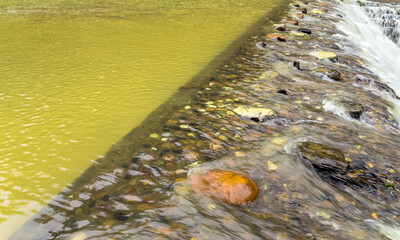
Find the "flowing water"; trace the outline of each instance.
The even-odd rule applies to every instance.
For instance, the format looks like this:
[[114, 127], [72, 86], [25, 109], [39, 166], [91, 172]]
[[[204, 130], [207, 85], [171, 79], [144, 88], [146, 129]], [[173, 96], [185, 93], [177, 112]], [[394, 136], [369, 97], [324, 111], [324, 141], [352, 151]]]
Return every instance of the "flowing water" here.
[[[399, 22], [399, 7], [395, 5], [391, 6], [386, 4], [367, 2], [365, 7], [361, 7], [357, 4], [343, 5], [343, 11], [346, 16], [344, 23], [337, 27], [347, 34], [347, 39], [359, 48], [352, 53], [362, 56], [369, 69], [373, 72], [378, 75], [381, 81], [387, 84], [399, 95], [400, 93], [400, 80], [399, 82], [400, 70], [399, 66], [400, 60], [400, 54], [399, 33], [400, 29]], [[391, 97], [391, 101], [396, 102], [396, 114], [398, 119], [400, 119], [400, 101]], [[388, 99], [391, 95], [386, 95]]]
[[[398, 46], [385, 35], [384, 31], [368, 13], [368, 2], [363, 9], [355, 3], [345, 4], [335, 1], [312, 1], [307, 4], [300, 2], [293, 4], [287, 18], [298, 18], [299, 26], [288, 23], [285, 32], [274, 31], [269, 21], [265, 22], [242, 42], [238, 51], [200, 81], [187, 84], [147, 118], [144, 123], [115, 144], [108, 152], [58, 195], [44, 208], [13, 234], [10, 239], [252, 239], [338, 239], [400, 239], [400, 135], [398, 109], [399, 89], [397, 80]], [[189, 177], [209, 169], [233, 170], [249, 175], [259, 187], [258, 196], [253, 202], [240, 206], [233, 206], [208, 197], [197, 195]], [[238, 110], [246, 107], [258, 108], [274, 113], [264, 119], [247, 116]], [[282, 34], [287, 41], [277, 41], [271, 33]], [[299, 33], [298, 27], [310, 29], [312, 34]], [[278, 22], [281, 14], [277, 7], [274, 22]], [[303, 16], [304, 10], [295, 8], [306, 8], [308, 13]], [[331, 159], [340, 159], [340, 165]]]
[[113, 144], [142, 121], [174, 92], [201, 70], [226, 47], [245, 31], [254, 22], [270, 11], [276, 4], [271, 1], [222, 1], [218, 0], [196, 1], [187, 0], [173, 1], [142, 0], [138, 1], [67, 1], [63, 0], [43, 1], [19, 1], [7, 0], [0, 3], [0, 149], [0, 230], [2, 239], [64, 187], [78, 176]]
[[400, 10], [399, 6], [387, 4], [371, 2], [366, 2], [366, 3], [363, 9], [367, 14], [378, 26], [384, 33], [387, 36], [391, 39], [398, 45], [400, 44], [399, 39], [400, 41]]

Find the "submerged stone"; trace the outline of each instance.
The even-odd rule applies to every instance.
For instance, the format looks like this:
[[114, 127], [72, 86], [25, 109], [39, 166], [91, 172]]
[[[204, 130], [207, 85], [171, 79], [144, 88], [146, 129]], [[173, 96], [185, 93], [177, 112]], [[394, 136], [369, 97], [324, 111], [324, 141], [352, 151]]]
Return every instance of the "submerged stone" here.
[[307, 9], [305, 8], [300, 8], [302, 9], [298, 9], [296, 10], [304, 14], [307, 14]]
[[286, 25], [284, 24], [275, 24], [274, 27], [275, 30], [281, 31], [285, 31], [286, 29]]
[[309, 53], [310, 55], [318, 58], [319, 59], [323, 59], [327, 58], [329, 59], [333, 58], [337, 58], [337, 55], [335, 53], [331, 52], [318, 51], [314, 51]]
[[313, 33], [311, 31], [311, 30], [304, 28], [300, 28], [299, 27], [298, 32], [309, 34]]
[[276, 39], [277, 41], [286, 42], [286, 38], [282, 35], [278, 34], [269, 34], [265, 37], [272, 39]]
[[283, 89], [279, 89], [277, 92], [277, 93], [285, 95], [288, 95], [287, 90]]
[[339, 81], [341, 78], [341, 73], [339, 71], [335, 70], [330, 70], [332, 71], [329, 71], [327, 75], [328, 75], [328, 77], [336, 81]]
[[232, 110], [235, 112], [235, 113], [241, 116], [249, 118], [254, 121], [259, 122], [263, 122], [270, 119], [274, 118], [276, 115], [276, 114], [273, 110], [266, 108], [256, 108], [240, 106]]
[[300, 69], [300, 65], [299, 61], [295, 61], [293, 64], [293, 66], [297, 68], [299, 71]]
[[265, 50], [267, 46], [268, 45], [264, 42], [258, 42], [257, 44], [256, 42], [256, 47], [260, 49]]
[[258, 195], [258, 188], [255, 182], [247, 176], [241, 173], [230, 171], [218, 170], [210, 170], [204, 173], [198, 173], [194, 174], [191, 178], [191, 182], [194, 190], [199, 196], [209, 196], [227, 203], [234, 205], [241, 205], [253, 201]]
[[341, 103], [343, 107], [344, 107], [346, 111], [352, 118], [356, 119], [360, 119], [361, 116], [364, 111], [364, 107], [360, 104], [355, 102], [342, 100]]
[[313, 166], [319, 169], [325, 170], [340, 171], [345, 172], [348, 166], [348, 162], [345, 159], [344, 155], [339, 149], [317, 143], [307, 141], [300, 144], [299, 147], [302, 157], [310, 161]]

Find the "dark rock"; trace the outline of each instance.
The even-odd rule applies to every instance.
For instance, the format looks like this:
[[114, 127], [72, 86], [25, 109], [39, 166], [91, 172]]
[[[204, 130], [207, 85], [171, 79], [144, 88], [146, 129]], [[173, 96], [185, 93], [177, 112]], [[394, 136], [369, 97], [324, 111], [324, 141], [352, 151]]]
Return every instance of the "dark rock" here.
[[335, 63], [339, 62], [339, 58], [336, 56], [334, 57], [329, 58], [330, 61], [334, 63]]
[[328, 77], [336, 81], [339, 81], [341, 78], [341, 73], [339, 71], [335, 70], [332, 70], [328, 72]]
[[312, 33], [311, 30], [304, 28], [300, 28], [299, 27], [298, 32], [306, 33], [307, 34], [311, 34]]
[[286, 29], [286, 25], [284, 24], [275, 24], [274, 27], [275, 30], [281, 31], [285, 31]]
[[300, 144], [299, 149], [301, 153], [303, 159], [307, 159], [315, 168], [325, 170], [334, 171], [345, 172], [348, 166], [348, 164], [344, 157], [343, 153], [339, 149], [317, 143], [307, 141]]
[[140, 158], [136, 156], [132, 158], [131, 161], [132, 163], [136, 163]]
[[364, 107], [361, 104], [354, 102], [342, 100], [341, 102], [346, 111], [352, 118], [356, 119], [360, 119], [361, 116], [364, 111]]
[[385, 176], [381, 174], [376, 174], [364, 167], [364, 160], [356, 160], [350, 164], [345, 160], [343, 153], [339, 149], [312, 142], [302, 142], [298, 148], [300, 152], [302, 160], [306, 161], [312, 164], [313, 167], [321, 178], [336, 187], [348, 186], [360, 193], [365, 194], [388, 201], [397, 201], [397, 196], [392, 193], [395, 186], [393, 182], [380, 178]]
[[295, 66], [299, 71], [300, 69], [300, 63], [297, 61], [296, 60], [293, 64], [294, 68]]
[[105, 195], [101, 197], [101, 200], [105, 201], [109, 201], [111, 197], [109, 195]]
[[285, 95], [289, 95], [287, 93], [287, 90], [283, 89], [279, 89], [277, 92], [277, 93]]
[[268, 45], [264, 42], [258, 42], [257, 44], [256, 42], [256, 47], [262, 50], [265, 50], [267, 46]]
[[168, 149], [162, 149], [159, 154], [160, 157], [162, 157], [166, 155], [169, 151]]
[[122, 177], [126, 180], [130, 180], [132, 177], [132, 175], [128, 173], [126, 174]]
[[286, 38], [284, 37], [277, 37], [277, 40], [281, 42], [286, 42]]
[[120, 211], [118, 211], [113, 214], [113, 218], [119, 221], [127, 221], [129, 218], [129, 216], [128, 216], [122, 212]]
[[89, 208], [91, 208], [95, 206], [96, 205], [96, 201], [91, 201], [89, 204]]

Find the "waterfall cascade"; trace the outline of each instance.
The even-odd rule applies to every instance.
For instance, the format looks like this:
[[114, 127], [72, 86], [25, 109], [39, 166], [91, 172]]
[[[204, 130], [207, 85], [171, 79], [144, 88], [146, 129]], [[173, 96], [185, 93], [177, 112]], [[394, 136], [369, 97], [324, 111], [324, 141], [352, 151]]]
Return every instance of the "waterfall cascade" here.
[[[361, 8], [358, 4], [342, 4], [340, 9], [345, 17], [343, 22], [338, 24], [338, 28], [346, 34], [346, 38], [356, 46], [358, 46], [358, 50], [354, 53], [362, 58], [366, 67], [379, 77], [380, 81], [386, 84], [390, 87], [400, 96], [400, 44], [399, 40], [400, 26], [400, 6], [394, 5], [371, 2], [365, 2]], [[399, 100], [387, 95], [387, 92], [382, 94], [393, 102], [393, 111], [399, 121], [400, 119], [400, 102]]]
[[400, 5], [394, 5], [379, 3], [372, 3], [368, 2], [364, 7], [365, 11], [370, 18], [383, 29], [384, 34], [390, 38], [394, 42], [400, 47]]

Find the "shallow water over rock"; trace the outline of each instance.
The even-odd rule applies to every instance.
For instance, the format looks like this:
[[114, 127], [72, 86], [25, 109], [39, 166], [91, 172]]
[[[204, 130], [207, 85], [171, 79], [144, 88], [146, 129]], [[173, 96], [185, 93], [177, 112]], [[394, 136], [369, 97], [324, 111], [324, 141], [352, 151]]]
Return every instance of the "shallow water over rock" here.
[[[135, 129], [116, 145], [101, 159], [15, 234], [11, 239], [68, 239], [76, 237], [90, 238], [183, 239], [396, 239], [399, 227], [400, 143], [398, 123], [391, 111], [394, 105], [391, 88], [369, 69], [357, 53], [357, 48], [338, 27], [343, 21], [341, 6], [336, 2], [295, 2], [285, 21], [286, 31], [274, 30], [273, 24], [266, 24], [245, 41], [235, 56], [227, 60], [202, 82], [182, 88], [173, 98], [149, 117], [143, 127]], [[188, 177], [210, 169], [220, 169], [244, 173], [254, 180], [259, 189], [258, 196], [255, 200], [241, 206], [234, 206], [195, 194]], [[343, 102], [361, 103], [363, 111], [357, 120], [341, 107]], [[312, 34], [298, 34], [298, 27], [310, 29]], [[340, 79], [332, 79], [328, 74], [333, 71], [340, 72]], [[298, 18], [299, 25], [292, 24], [291, 18]], [[265, 113], [273, 113], [273, 117], [262, 117]], [[253, 111], [234, 111], [238, 108]]]

